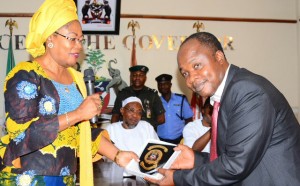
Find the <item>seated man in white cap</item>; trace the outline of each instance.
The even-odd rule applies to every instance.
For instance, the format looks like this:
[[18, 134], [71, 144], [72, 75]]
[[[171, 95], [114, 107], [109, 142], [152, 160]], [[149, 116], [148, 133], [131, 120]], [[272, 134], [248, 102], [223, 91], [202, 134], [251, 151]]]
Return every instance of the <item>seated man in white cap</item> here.
[[134, 96], [138, 97], [141, 101], [143, 105], [144, 109], [143, 115], [141, 116], [142, 120], [149, 122], [156, 130], [157, 126], [165, 122], [165, 110], [159, 97], [157, 90], [144, 86], [147, 79], [147, 75], [149, 68], [143, 65], [137, 65], [129, 68], [130, 74], [130, 86], [122, 89], [123, 90], [119, 91], [115, 101], [112, 113], [111, 123], [117, 122], [122, 120], [122, 116], [120, 112], [120, 108], [122, 107], [122, 101], [129, 97]]
[[[143, 108], [142, 103], [140, 99], [136, 97], [129, 97], [122, 102], [122, 106], [120, 112], [123, 118], [123, 121], [116, 122], [107, 126], [106, 129], [108, 132], [112, 141], [115, 143], [115, 146], [124, 150], [130, 150], [137, 153], [143, 145], [148, 139], [155, 139], [159, 140], [158, 136], [151, 124], [141, 119], [143, 112]], [[129, 175], [124, 174], [125, 177]]]

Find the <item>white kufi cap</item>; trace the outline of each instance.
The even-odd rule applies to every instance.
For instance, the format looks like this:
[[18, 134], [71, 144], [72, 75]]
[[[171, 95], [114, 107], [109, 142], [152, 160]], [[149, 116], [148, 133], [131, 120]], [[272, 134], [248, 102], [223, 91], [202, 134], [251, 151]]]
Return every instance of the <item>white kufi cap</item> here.
[[141, 107], [142, 105], [142, 109], [143, 107], [141, 100], [137, 97], [132, 97], [134, 96], [130, 97], [129, 97], [122, 101], [122, 107], [124, 107], [129, 103], [133, 102], [137, 102], [140, 103]]

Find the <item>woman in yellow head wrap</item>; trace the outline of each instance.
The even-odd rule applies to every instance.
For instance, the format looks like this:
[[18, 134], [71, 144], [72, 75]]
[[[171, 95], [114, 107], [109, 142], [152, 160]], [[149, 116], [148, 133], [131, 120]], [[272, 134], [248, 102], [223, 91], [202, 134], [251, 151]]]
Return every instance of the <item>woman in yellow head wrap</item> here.
[[123, 167], [132, 159], [138, 159], [135, 153], [118, 150], [110, 141], [107, 132], [100, 129], [91, 129], [88, 120], [101, 112], [101, 102], [98, 94], [87, 96], [82, 74], [70, 68], [76, 64], [84, 43], [84, 39], [76, 11], [76, 7], [73, 0], [46, 0], [30, 20], [29, 32], [26, 39], [26, 49], [35, 59], [31, 62], [20, 62], [8, 75], [5, 80], [4, 87], [7, 135], [1, 138], [0, 145], [0, 185], [75, 185], [75, 175], [77, 167], [76, 157], [80, 157], [80, 181], [83, 186], [93, 185], [92, 156], [95, 160], [98, 154], [104, 155]]

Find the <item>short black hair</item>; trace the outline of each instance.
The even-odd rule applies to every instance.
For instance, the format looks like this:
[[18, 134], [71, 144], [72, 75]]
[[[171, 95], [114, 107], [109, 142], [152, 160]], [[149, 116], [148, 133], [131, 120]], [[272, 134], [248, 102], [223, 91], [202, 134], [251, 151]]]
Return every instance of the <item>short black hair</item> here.
[[205, 101], [203, 105], [203, 108], [209, 107], [213, 105], [210, 104], [210, 97], [208, 97]]
[[208, 97], [205, 101], [202, 108], [201, 112], [203, 113], [206, 109], [209, 109], [209, 115], [211, 116], [213, 111], [213, 107], [210, 103], [210, 97]]
[[226, 58], [222, 46], [217, 37], [212, 34], [208, 32], [198, 32], [196, 33], [195, 33], [186, 38], [186, 39], [181, 45], [181, 46], [188, 42], [189, 41], [193, 39], [197, 40], [200, 44], [211, 49], [214, 53], [218, 51], [218, 50], [222, 52], [223, 53], [225, 58]]

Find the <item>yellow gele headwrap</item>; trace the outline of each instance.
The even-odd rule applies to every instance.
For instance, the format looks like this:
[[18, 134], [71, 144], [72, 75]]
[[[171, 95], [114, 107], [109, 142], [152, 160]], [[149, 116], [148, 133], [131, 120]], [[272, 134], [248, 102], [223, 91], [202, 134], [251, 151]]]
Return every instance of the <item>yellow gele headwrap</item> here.
[[34, 58], [42, 55], [45, 53], [45, 49], [44, 45], [43, 45], [47, 38], [57, 30], [66, 24], [74, 20], [78, 20], [77, 11], [76, 5], [73, 0], [46, 0], [41, 6], [38, 11], [34, 13], [33, 17], [31, 19], [29, 27], [29, 32], [26, 38], [26, 49]]

